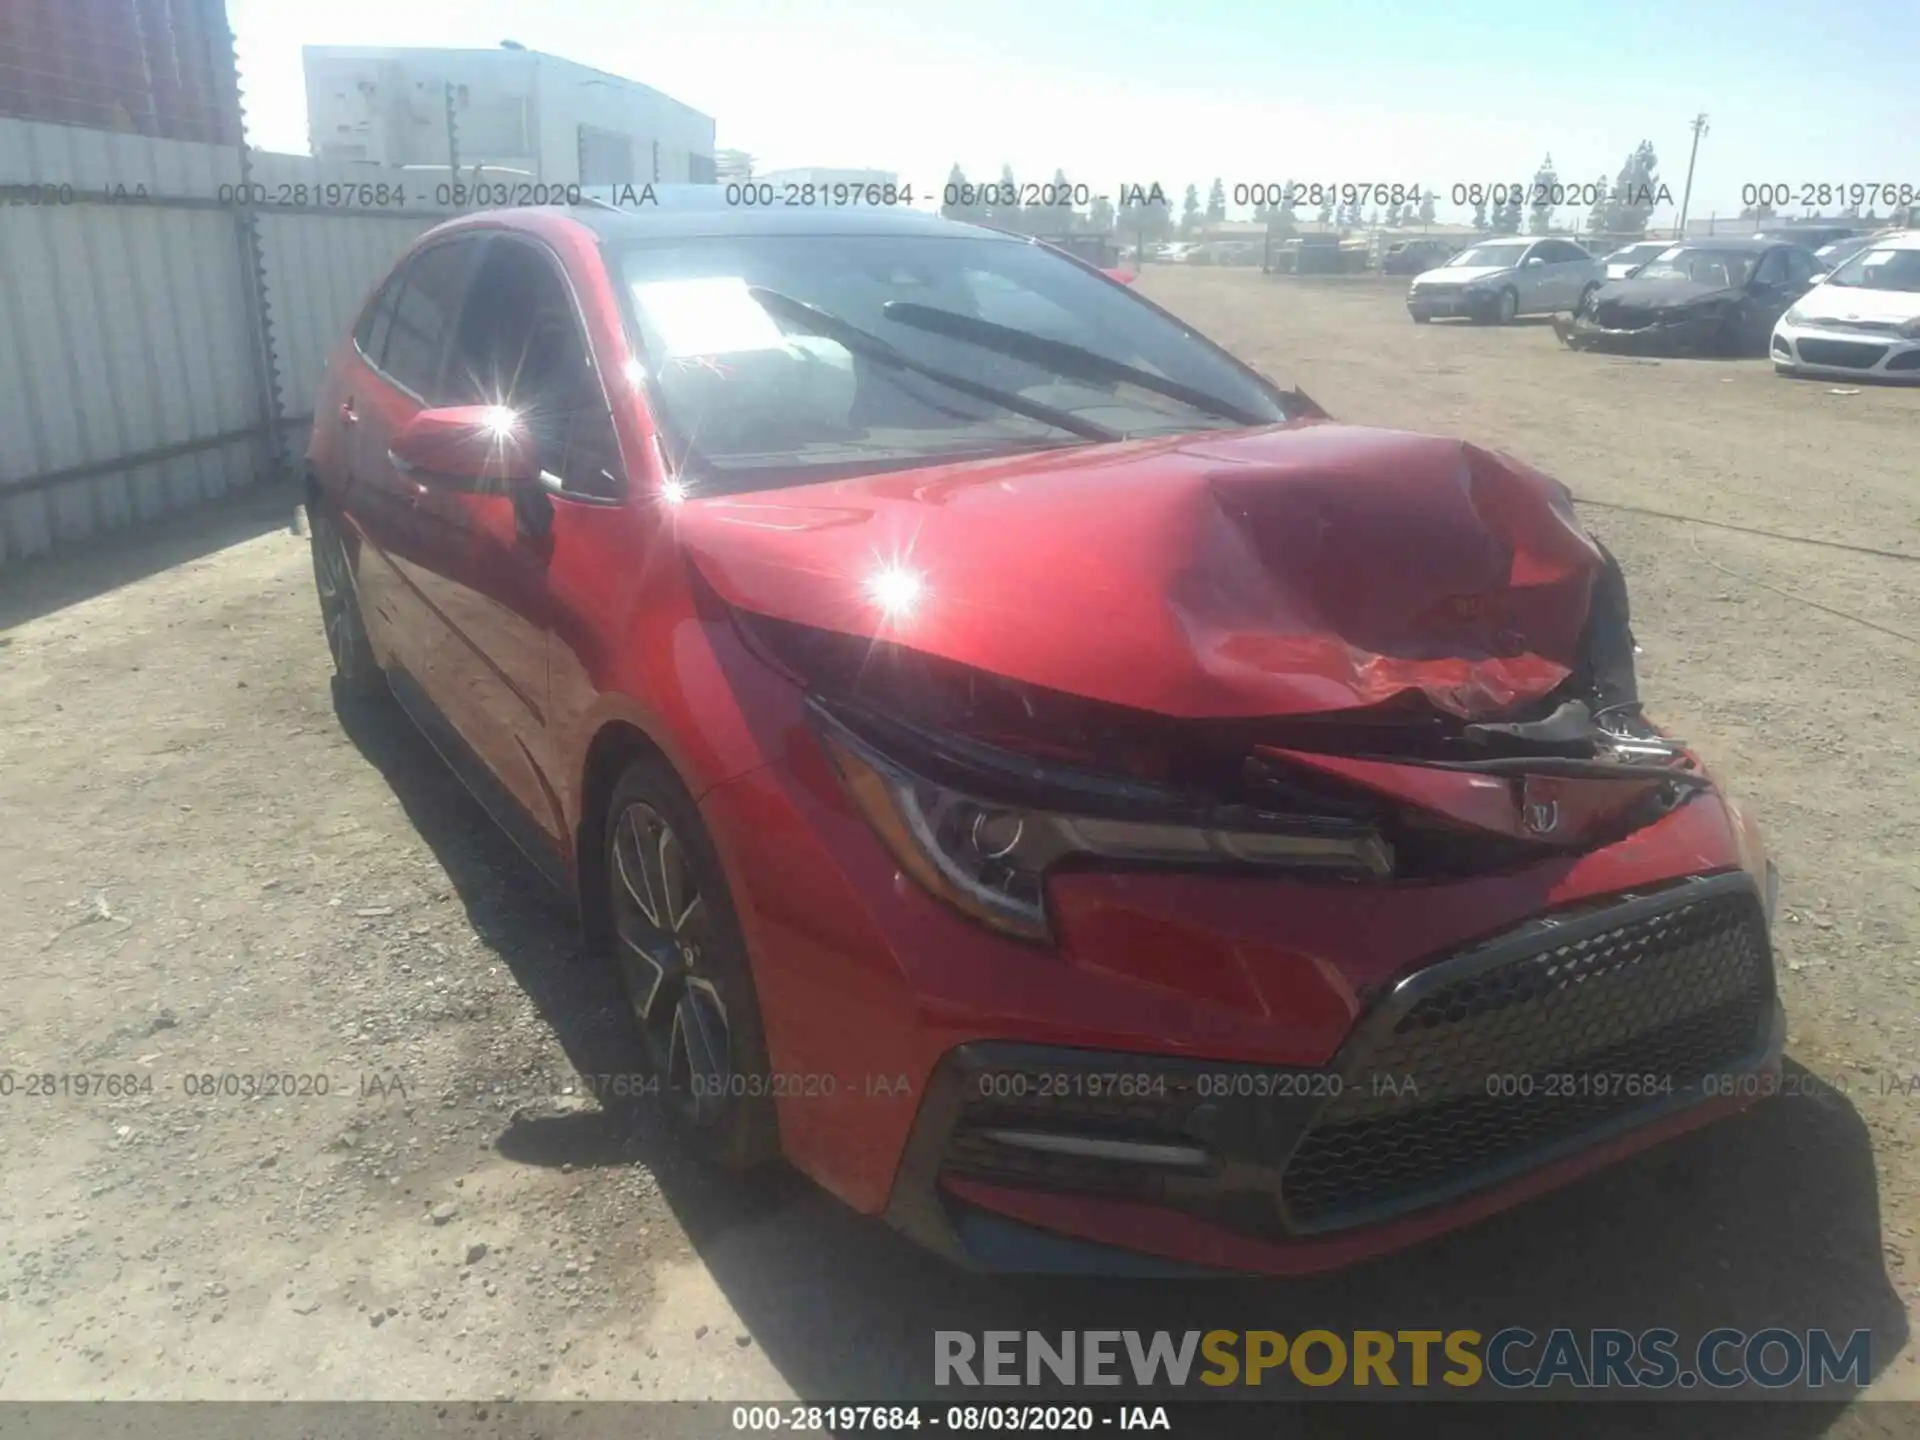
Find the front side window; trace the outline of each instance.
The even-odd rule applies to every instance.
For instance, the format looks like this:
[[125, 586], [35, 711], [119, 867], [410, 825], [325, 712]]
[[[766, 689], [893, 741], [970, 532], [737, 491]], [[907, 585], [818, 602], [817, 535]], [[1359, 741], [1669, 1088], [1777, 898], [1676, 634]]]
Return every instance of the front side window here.
[[1224, 353], [1107, 279], [1041, 246], [983, 235], [735, 235], [631, 244], [615, 256], [634, 336], [663, 429], [705, 489], [746, 489], [1034, 449], [1283, 422], [1291, 417], [1284, 397]]
[[492, 240], [476, 272], [452, 340], [441, 388], [448, 404], [505, 406], [519, 413], [534, 438], [542, 468], [559, 477], [567, 489], [587, 496], [610, 497], [620, 493], [622, 471], [617, 437], [572, 297], [555, 261], [531, 243], [502, 237]]

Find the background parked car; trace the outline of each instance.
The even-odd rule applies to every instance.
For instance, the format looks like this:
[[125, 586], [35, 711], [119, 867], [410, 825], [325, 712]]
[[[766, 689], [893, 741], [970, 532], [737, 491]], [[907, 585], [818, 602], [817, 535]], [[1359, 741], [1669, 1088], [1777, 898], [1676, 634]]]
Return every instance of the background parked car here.
[[1456, 240], [1426, 239], [1411, 239], [1394, 242], [1388, 246], [1380, 267], [1383, 273], [1415, 275], [1439, 266], [1459, 247]]
[[1867, 248], [1888, 237], [1902, 232], [1890, 228], [1869, 234], [1851, 236], [1824, 244], [1815, 250], [1815, 259], [1819, 262], [1821, 278], [1829, 275]]
[[1611, 280], [1629, 278], [1635, 270], [1671, 246], [1671, 241], [1658, 240], [1640, 242], [1620, 248], [1605, 256], [1603, 260], [1606, 279]]
[[1867, 227], [1861, 224], [1845, 224], [1828, 226], [1797, 224], [1766, 225], [1756, 230], [1754, 238], [1796, 245], [1814, 251], [1828, 244], [1855, 236], [1863, 232]]
[[1864, 375], [1920, 383], [1920, 229], [1879, 234], [1787, 310], [1774, 329], [1769, 348], [1778, 374]]
[[1776, 319], [1810, 287], [1818, 267], [1812, 253], [1801, 246], [1764, 238], [1706, 238], [1671, 246], [1626, 279], [1606, 283], [1567, 321], [1556, 321], [1555, 330], [1570, 347], [1658, 354], [1764, 354]]
[[1406, 304], [1415, 323], [1424, 323], [1438, 316], [1465, 316], [1484, 322], [1506, 323], [1521, 315], [1573, 310], [1605, 280], [1603, 263], [1577, 243], [1557, 237], [1512, 237], [1478, 244], [1450, 258], [1445, 265], [1417, 276], [1409, 290]]

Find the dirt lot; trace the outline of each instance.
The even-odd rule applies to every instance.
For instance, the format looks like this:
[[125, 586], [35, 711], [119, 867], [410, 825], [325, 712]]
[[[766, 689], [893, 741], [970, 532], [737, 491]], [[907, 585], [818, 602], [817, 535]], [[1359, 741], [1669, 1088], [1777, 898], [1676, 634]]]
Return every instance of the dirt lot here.
[[[1764, 818], [1784, 877], [1781, 975], [1804, 1090], [1566, 1192], [1394, 1260], [1312, 1283], [1139, 1284], [1002, 1282], [960, 1276], [797, 1181], [742, 1190], [709, 1182], [673, 1156], [650, 1112], [600, 1111], [569, 1080], [630, 1066], [611, 981], [579, 961], [563, 912], [415, 737], [335, 716], [303, 542], [286, 533], [286, 497], [0, 580], [0, 1067], [14, 1077], [0, 1121], [0, 1398], [953, 1397], [932, 1389], [933, 1329], [1621, 1326], [1872, 1329], [1876, 1395], [1920, 1400], [1907, 1323], [1920, 1293], [1920, 624], [1920, 392], [1776, 380], [1763, 362], [1632, 362], [1564, 353], [1544, 324], [1501, 329], [1408, 322], [1393, 285], [1157, 270], [1145, 290], [1346, 420], [1458, 433], [1529, 459], [1569, 482], [1632, 580], [1645, 690], [1661, 718], [1700, 743]], [[1743, 1434], [1911, 1434], [1913, 1408], [1806, 1403], [1743, 1418]], [[26, 1094], [39, 1072], [132, 1075], [152, 1084], [132, 1095]], [[224, 1096], [217, 1076], [292, 1076], [292, 1095]]]

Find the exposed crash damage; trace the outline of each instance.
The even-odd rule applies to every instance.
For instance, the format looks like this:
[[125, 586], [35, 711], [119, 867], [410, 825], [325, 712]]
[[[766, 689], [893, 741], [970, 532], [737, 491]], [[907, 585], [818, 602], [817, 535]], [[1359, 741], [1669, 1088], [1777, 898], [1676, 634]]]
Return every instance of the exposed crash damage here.
[[1774, 324], [1811, 283], [1818, 266], [1811, 253], [1797, 246], [1759, 239], [1709, 240], [1670, 247], [1626, 279], [1610, 281], [1588, 296], [1572, 316], [1554, 316], [1555, 334], [1570, 348], [1647, 355], [1725, 357], [1764, 354]]
[[[1345, 1263], [1438, 1231], [1520, 1189], [1597, 1166], [1612, 1138], [1677, 1133], [1725, 1111], [1704, 1077], [1777, 1068], [1781, 1028], [1767, 939], [1773, 875], [1753, 827], [1690, 751], [1641, 712], [1626, 584], [1616, 561], [1577, 521], [1566, 489], [1518, 461], [1452, 440], [1314, 421], [869, 477], [688, 506], [678, 526], [691, 566], [747, 649], [806, 695], [793, 753], [823, 755], [804, 793], [839, 800], [884, 851], [874, 915], [899, 917], [934, 1066], [887, 1194], [892, 1223], [959, 1260], [990, 1267], [1043, 1268], [1063, 1234], [1205, 1267], [1299, 1273]], [[1145, 1075], [1150, 1100], [1055, 1097], [1033, 1075]], [[1567, 1102], [1492, 1092], [1489, 1077], [1550, 1072], [1598, 1077]], [[919, 895], [977, 934], [963, 944], [912, 905]], [[1199, 1087], [1236, 1056], [1231, 1098]]]
[[[1436, 438], [1312, 422], [1230, 440], [1208, 437], [1047, 460], [1022, 462], [1018, 495], [993, 463], [926, 477], [860, 479], [794, 495], [715, 503], [683, 518], [682, 537], [757, 649], [809, 687], [814, 717], [856, 795], [871, 787], [927, 834], [983, 917], [1016, 934], [1045, 935], [1041, 892], [1050, 868], [1073, 857], [1322, 867], [1362, 882], [1470, 874], [1608, 843], [1667, 814], [1710, 783], [1685, 746], [1666, 737], [1641, 714], [1626, 586], [1617, 561], [1579, 527], [1564, 487], [1507, 457]], [[911, 612], [876, 631], [867, 608], [848, 602], [881, 555], [906, 556], [923, 587]], [[973, 559], [1015, 504], [1027, 513], [1051, 497], [1076, 512], [1075, 535], [1038, 525], [1041, 542], [1009, 535], [990, 572]], [[1089, 581], [1105, 573], [1127, 577], [1120, 589]]]

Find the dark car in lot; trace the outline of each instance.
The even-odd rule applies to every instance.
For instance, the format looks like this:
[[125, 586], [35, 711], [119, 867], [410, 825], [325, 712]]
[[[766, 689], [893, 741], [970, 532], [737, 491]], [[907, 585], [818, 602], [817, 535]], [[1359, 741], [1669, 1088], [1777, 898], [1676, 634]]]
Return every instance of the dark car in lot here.
[[1557, 483], [1519, 460], [1459, 440], [1337, 422], [1092, 265], [1045, 245], [911, 211], [749, 211], [690, 201], [686, 208], [499, 210], [442, 224], [401, 257], [328, 363], [306, 465], [315, 579], [342, 704], [399, 702], [484, 806], [574, 902], [589, 954], [626, 988], [639, 1081], [696, 1155], [738, 1170], [786, 1159], [837, 1196], [962, 1262], [1008, 1269], [1306, 1271], [1338, 1266], [1462, 1225], [1752, 1103], [1779, 1073], [1782, 1023], [1769, 940], [1774, 881], [1753, 821], [1641, 707], [1624, 579]]
[[1555, 317], [1554, 328], [1564, 343], [1575, 349], [1603, 349], [1646, 354], [1764, 355], [1776, 321], [1811, 287], [1820, 264], [1803, 246], [1758, 238], [1708, 239], [1675, 244], [1641, 266], [1630, 278], [1609, 282], [1590, 294], [1571, 317]]

